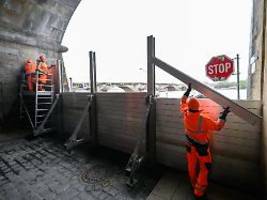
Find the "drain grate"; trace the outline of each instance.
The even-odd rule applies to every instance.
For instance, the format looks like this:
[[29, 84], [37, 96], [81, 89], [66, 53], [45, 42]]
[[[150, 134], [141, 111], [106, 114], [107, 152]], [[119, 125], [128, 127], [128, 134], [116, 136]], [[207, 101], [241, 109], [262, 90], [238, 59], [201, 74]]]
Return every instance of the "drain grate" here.
[[104, 184], [108, 182], [109, 175], [107, 167], [106, 167], [103, 165], [96, 164], [96, 165], [85, 166], [81, 173], [81, 180], [86, 183], [89, 184]]

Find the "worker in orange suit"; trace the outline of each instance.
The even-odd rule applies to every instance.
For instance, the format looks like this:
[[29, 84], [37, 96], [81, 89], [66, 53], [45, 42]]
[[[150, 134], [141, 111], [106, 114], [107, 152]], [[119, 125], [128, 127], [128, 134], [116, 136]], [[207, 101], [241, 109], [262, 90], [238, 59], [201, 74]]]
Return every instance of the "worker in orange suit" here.
[[218, 131], [222, 129], [225, 123], [227, 115], [230, 111], [229, 112], [229, 107], [225, 108], [219, 117], [217, 121], [213, 120], [201, 113], [199, 101], [195, 98], [188, 98], [191, 91], [191, 84], [189, 84], [187, 90], [184, 94], [181, 100], [180, 105], [180, 110], [183, 114], [186, 139], [187, 139], [186, 146], [187, 153], [186, 154], [189, 177], [192, 185], [194, 195], [196, 199], [206, 199], [206, 191], [208, 184], [208, 175], [211, 169], [212, 163], [212, 158], [209, 145], [209, 135], [214, 131]]
[[39, 78], [39, 83], [40, 85], [38, 89], [41, 91], [45, 90], [44, 89], [44, 85], [47, 83], [48, 75], [48, 67], [46, 61], [46, 57], [43, 55], [42, 55], [39, 57], [38, 64], [37, 68], [39, 73], [40, 73]]
[[33, 86], [35, 82], [35, 76], [36, 68], [36, 64], [30, 59], [28, 59], [25, 63], [25, 64], [24, 68], [26, 77], [27, 85], [29, 91], [33, 92]]

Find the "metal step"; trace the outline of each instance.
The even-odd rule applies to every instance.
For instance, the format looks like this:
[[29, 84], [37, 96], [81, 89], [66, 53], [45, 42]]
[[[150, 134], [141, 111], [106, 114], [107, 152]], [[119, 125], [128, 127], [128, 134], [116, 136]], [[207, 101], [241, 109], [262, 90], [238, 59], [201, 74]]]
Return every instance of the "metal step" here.
[[51, 105], [53, 103], [47, 102], [40, 102], [39, 101], [38, 106], [41, 105]]
[[38, 118], [41, 118], [47, 116], [44, 114], [42, 115], [37, 115]]
[[54, 92], [52, 91], [38, 91], [37, 94], [39, 96], [50, 96], [54, 94]]
[[53, 99], [53, 97], [38, 97], [38, 99]]
[[38, 111], [48, 111], [50, 109], [38, 109], [40, 108], [36, 109]]
[[46, 114], [49, 109], [42, 108], [38, 109], [40, 108], [36, 109], [37, 112], [40, 112], [45, 113], [46, 111]]

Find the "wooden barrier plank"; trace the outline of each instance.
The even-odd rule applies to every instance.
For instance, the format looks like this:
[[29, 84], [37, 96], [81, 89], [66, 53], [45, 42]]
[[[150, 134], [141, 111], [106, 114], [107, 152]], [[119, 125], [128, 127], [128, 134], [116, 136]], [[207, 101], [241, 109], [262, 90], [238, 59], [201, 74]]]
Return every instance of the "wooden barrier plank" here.
[[[249, 108], [254, 108], [261, 109], [262, 105], [261, 101], [259, 100], [235, 100], [237, 101], [233, 101], [244, 107]], [[157, 104], [174, 104], [179, 105], [180, 99], [181, 98], [160, 98], [158, 99], [157, 100]]]
[[110, 135], [128, 135], [136, 138], [141, 134], [145, 134], [145, 131], [140, 131], [142, 127], [137, 127], [125, 126], [121, 126], [120, 128], [115, 126], [109, 125], [104, 126], [106, 127], [101, 127], [97, 130], [108, 133]]
[[104, 145], [112, 148], [115, 149], [128, 153], [132, 153], [133, 150], [136, 144], [136, 138], [130, 137], [126, 135], [117, 135], [111, 136], [104, 132], [99, 132], [99, 141], [101, 145]]
[[112, 116], [106, 116], [102, 114], [99, 116], [98, 117], [98, 121], [100, 122], [101, 120], [108, 121], [118, 121], [116, 122], [121, 123], [127, 121], [140, 123], [144, 121], [144, 118], [140, 117], [130, 116], [120, 116], [116, 115]]
[[130, 109], [128, 110], [123, 108], [117, 109], [118, 108], [114, 108], [112, 109], [98, 109], [98, 113], [108, 115], [115, 116], [113, 115], [130, 116], [136, 116], [138, 117], [142, 115], [145, 115], [145, 112], [146, 108], [140, 109]]
[[[232, 137], [238, 137], [250, 139], [257, 138], [259, 138], [260, 133], [260, 129], [259, 127], [255, 127], [254, 130], [250, 125], [246, 124], [237, 124], [239, 123], [232, 124], [234, 123], [230, 124], [227, 121], [226, 124], [224, 128], [220, 131], [215, 131], [214, 134], [218, 134], [227, 136], [228, 135]], [[163, 133], [167, 133], [169, 132], [173, 133], [178, 132], [183, 132], [184, 134], [184, 126], [182, 122], [180, 121], [175, 122], [169, 121], [164, 121], [157, 119], [157, 129], [161, 130]], [[237, 128], [240, 127], [242, 128]]]
[[[157, 121], [159, 122], [163, 121], [164, 122], [181, 123], [183, 119], [182, 116], [177, 113], [168, 111], [168, 113], [163, 112], [159, 111], [157, 111]], [[232, 124], [240, 127], [244, 126], [244, 130], [245, 129], [257, 130], [257, 132], [262, 129], [261, 128], [260, 126], [253, 126], [247, 123], [239, 118], [235, 116], [228, 116], [227, 119], [226, 126], [230, 127]]]

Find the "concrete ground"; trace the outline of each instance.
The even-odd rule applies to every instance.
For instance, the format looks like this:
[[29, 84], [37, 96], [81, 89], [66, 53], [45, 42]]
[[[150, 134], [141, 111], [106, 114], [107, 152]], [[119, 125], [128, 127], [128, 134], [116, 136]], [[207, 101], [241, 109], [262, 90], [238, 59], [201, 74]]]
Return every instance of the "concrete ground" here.
[[[104, 148], [99, 148], [96, 150], [89, 149], [87, 144], [76, 149], [70, 154], [64, 149], [62, 143], [58, 142], [53, 138], [37, 138], [32, 140], [28, 140], [21, 138], [22, 134], [13, 134], [13, 141], [11, 135], [0, 137], [0, 141], [4, 139], [0, 144], [0, 200], [66, 200], [70, 199], [75, 200], [129, 200], [133, 199], [164, 200], [194, 200], [189, 182], [185, 173], [181, 173], [170, 169], [166, 169], [164, 175], [143, 170], [138, 174], [142, 178], [139, 185], [130, 190], [126, 185], [127, 177], [124, 172], [124, 168], [128, 160], [129, 156], [113, 150]], [[259, 199], [250, 194], [242, 192], [210, 182], [208, 193], [208, 200], [250, 200]]]
[[[186, 174], [177, 172], [170, 169], [171, 170], [166, 171], [157, 184], [147, 199], [148, 200], [193, 200], [195, 199], [192, 193], [192, 190], [188, 179]], [[232, 188], [226, 187], [209, 181], [209, 185], [207, 193], [207, 199], [210, 200], [248, 200], [265, 199], [258, 197], [252, 195], [247, 192], [242, 191], [242, 192]]]
[[64, 149], [63, 145], [52, 139], [46, 138], [38, 138], [33, 140], [17, 139], [12, 141], [0, 142], [0, 200], [39, 200], [43, 199], [50, 200], [54, 199], [59, 200], [89, 200], [93, 199], [100, 200], [108, 200], [112, 199], [117, 200], [146, 199], [156, 184], [158, 180], [155, 176], [148, 174], [143, 174], [141, 183], [135, 189], [129, 189], [126, 185], [127, 178], [123, 170], [127, 162], [128, 156], [122, 155], [121, 153], [106, 149], [96, 152], [87, 150], [88, 148], [77, 150], [70, 154]]

